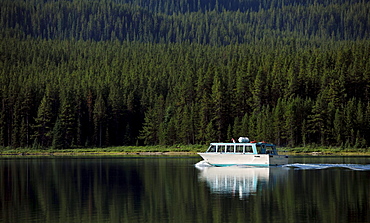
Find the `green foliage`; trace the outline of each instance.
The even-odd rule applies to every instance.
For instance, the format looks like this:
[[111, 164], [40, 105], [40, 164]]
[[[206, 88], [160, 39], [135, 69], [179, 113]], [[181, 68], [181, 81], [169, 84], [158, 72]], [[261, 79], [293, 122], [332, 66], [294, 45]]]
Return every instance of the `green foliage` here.
[[49, 147], [51, 144], [51, 142], [53, 135], [52, 136], [54, 114], [53, 113], [53, 100], [51, 96], [51, 92], [48, 87], [46, 93], [42, 99], [37, 111], [37, 116], [35, 120], [34, 131], [34, 136], [35, 142], [36, 142], [42, 147]]
[[0, 2], [0, 131], [0, 145], [6, 147], [62, 148], [91, 147], [105, 147], [127, 145], [152, 145], [203, 144], [212, 141], [225, 141], [242, 136], [273, 142], [282, 146], [298, 146], [314, 144], [363, 148], [368, 147], [370, 142], [370, 81], [369, 2], [340, 0], [280, 1], [255, 1], [227, 0], [209, 1], [207, 5], [200, 1], [150, 1], [129, 0], [95, 1], [84, 0], [76, 1], [6, 0]]
[[61, 123], [60, 119], [57, 119], [55, 125], [53, 129], [53, 133], [52, 148], [55, 149], [60, 149], [64, 148], [63, 137], [62, 131], [63, 131], [61, 124]]
[[370, 33], [368, 27], [369, 2], [358, 0], [320, 0], [302, 1], [292, 0], [280, 1], [276, 0], [268, 1], [215, 0], [201, 1], [197, 4], [190, 0], [172, 1], [168, 0], [162, 1], [123, 0], [101, 1], [82, 0], [68, 1], [64, 0], [56, 1], [35, 0], [31, 1], [11, 0], [1, 1], [0, 26], [7, 28], [1, 32], [10, 36], [25, 38], [30, 37], [48, 39], [73, 39], [101, 41], [118, 40], [164, 43], [175, 42], [181, 43], [190, 41], [195, 43], [216, 45], [220, 44], [253, 43], [257, 40], [274, 41], [283, 41], [292, 46], [296, 46], [311, 40], [315, 41], [328, 39], [341, 40], [353, 40], [369, 38]]

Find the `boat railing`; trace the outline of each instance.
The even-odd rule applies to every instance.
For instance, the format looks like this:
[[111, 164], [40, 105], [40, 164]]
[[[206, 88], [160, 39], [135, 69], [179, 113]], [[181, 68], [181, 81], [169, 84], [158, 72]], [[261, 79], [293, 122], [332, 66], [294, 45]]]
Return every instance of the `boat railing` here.
[[254, 143], [241, 144], [243, 143], [216, 143], [210, 145], [206, 152], [209, 153], [225, 153], [246, 154], [266, 154], [277, 155], [276, 147], [272, 144], [260, 143], [252, 144]]

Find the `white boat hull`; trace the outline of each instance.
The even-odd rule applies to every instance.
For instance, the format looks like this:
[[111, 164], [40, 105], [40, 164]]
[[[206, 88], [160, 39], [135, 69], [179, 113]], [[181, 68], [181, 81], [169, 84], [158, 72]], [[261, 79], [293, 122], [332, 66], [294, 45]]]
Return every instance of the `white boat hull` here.
[[229, 153], [198, 153], [206, 162], [214, 166], [224, 166], [241, 165], [262, 166], [283, 165], [288, 163], [288, 156], [282, 155], [261, 154]]

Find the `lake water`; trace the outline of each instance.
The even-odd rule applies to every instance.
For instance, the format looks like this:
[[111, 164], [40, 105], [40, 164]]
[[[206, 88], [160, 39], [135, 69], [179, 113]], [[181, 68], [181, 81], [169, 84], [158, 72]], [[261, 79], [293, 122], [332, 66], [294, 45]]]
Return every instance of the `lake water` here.
[[0, 157], [0, 222], [159, 222], [305, 222], [370, 222], [370, 157], [291, 157], [288, 165], [268, 168], [234, 167], [209, 167], [198, 157], [111, 157]]

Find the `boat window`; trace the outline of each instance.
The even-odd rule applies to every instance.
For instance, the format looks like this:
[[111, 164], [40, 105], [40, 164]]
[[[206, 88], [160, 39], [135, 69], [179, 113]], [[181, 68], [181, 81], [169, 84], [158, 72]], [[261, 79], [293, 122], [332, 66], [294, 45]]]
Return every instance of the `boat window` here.
[[217, 151], [218, 152], [225, 152], [225, 145], [219, 145]]
[[236, 145], [236, 152], [239, 153], [243, 153], [243, 145]]
[[256, 146], [257, 150], [257, 153], [260, 154], [265, 152], [265, 150], [260, 146], [262, 145], [258, 145]]
[[227, 150], [226, 151], [230, 153], [234, 153], [234, 145], [227, 145]]
[[276, 154], [276, 150], [275, 152], [274, 147], [271, 146], [267, 146], [266, 149], [266, 153], [269, 154]]
[[208, 149], [207, 152], [216, 152], [216, 146], [215, 145], [211, 145]]
[[252, 146], [245, 146], [245, 153], [253, 153], [253, 149]]

